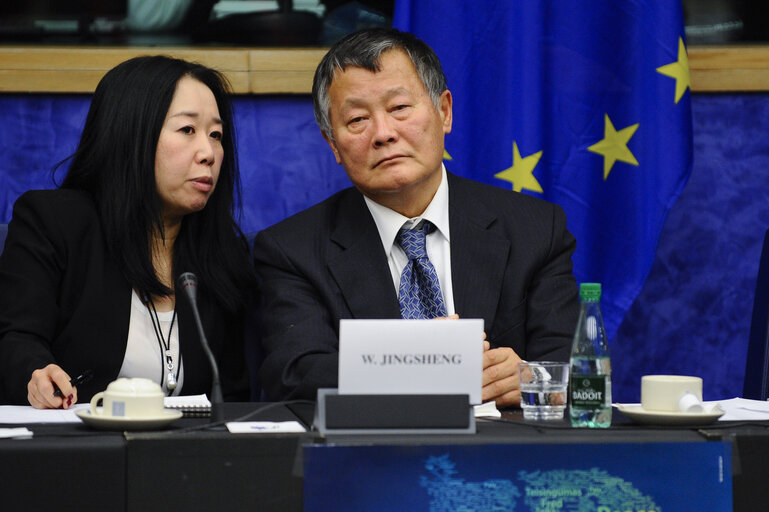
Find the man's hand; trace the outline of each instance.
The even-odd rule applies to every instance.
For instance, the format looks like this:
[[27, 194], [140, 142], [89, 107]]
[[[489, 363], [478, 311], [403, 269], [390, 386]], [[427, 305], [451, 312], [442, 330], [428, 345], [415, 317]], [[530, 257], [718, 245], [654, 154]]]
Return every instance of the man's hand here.
[[495, 400], [497, 406], [503, 406], [520, 405], [521, 396], [518, 369], [518, 364], [522, 360], [510, 347], [503, 347], [491, 349], [488, 341], [484, 341], [482, 385], [482, 401]]

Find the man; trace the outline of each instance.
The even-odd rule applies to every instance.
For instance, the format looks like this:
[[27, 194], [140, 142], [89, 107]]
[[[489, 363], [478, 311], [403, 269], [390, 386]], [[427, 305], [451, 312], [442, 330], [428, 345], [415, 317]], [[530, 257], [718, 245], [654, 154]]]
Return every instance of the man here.
[[313, 87], [314, 113], [323, 135], [354, 186], [260, 233], [255, 240], [255, 263], [262, 280], [262, 346], [265, 358], [259, 376], [270, 399], [315, 398], [318, 387], [337, 387], [339, 319], [347, 318], [424, 318], [443, 317], [484, 318], [487, 338], [483, 358], [482, 399], [502, 406], [520, 404], [517, 364], [521, 360], [567, 360], [578, 313], [577, 289], [570, 259], [577, 243], [566, 229], [565, 215], [559, 207], [531, 197], [453, 176], [443, 168], [444, 136], [452, 129], [452, 97], [436, 55], [426, 44], [411, 35], [392, 29], [369, 29], [348, 36], [332, 47], [316, 70]]

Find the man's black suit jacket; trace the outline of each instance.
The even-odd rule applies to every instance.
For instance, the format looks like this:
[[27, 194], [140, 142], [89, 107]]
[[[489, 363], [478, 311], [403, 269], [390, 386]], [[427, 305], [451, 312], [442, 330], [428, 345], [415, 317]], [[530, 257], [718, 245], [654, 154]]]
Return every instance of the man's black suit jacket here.
[[[85, 193], [71, 190], [29, 191], [17, 199], [4, 249], [0, 258], [0, 403], [27, 404], [27, 384], [34, 370], [55, 362], [73, 377], [87, 369], [94, 370], [94, 379], [78, 388], [78, 400], [84, 403], [118, 376], [124, 358], [128, 334], [132, 290], [115, 261], [108, 253], [95, 205]], [[198, 300], [207, 338], [218, 360], [225, 398], [247, 400], [249, 396], [242, 341], [242, 319], [226, 314], [203, 296]], [[176, 302], [184, 375], [183, 394], [211, 393], [211, 370], [201, 346], [188, 301], [181, 299]]]
[[[360, 192], [352, 187], [259, 233], [255, 241], [255, 264], [261, 279], [261, 340], [264, 360], [259, 375], [267, 396], [274, 399], [315, 398], [318, 387], [337, 387], [339, 319], [374, 319], [401, 318], [398, 299], [377, 228]], [[566, 227], [566, 218], [560, 207], [532, 197], [486, 185], [448, 174], [451, 266], [455, 310], [462, 318], [482, 318], [491, 347], [511, 347], [524, 360], [567, 360], [579, 309], [577, 288], [570, 261], [577, 243]]]

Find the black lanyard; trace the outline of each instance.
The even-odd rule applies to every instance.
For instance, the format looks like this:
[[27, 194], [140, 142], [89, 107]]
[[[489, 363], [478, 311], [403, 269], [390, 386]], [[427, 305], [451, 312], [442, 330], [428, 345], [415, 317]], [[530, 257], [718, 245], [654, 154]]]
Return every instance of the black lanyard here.
[[[176, 310], [174, 309], [167, 339], [163, 337], [160, 321], [153, 300], [146, 294], [144, 294], [147, 299], [146, 303], [149, 311], [151, 320], [161, 354], [161, 377], [160, 382], [163, 383], [165, 377], [166, 386], [170, 395], [177, 386], [177, 382], [180, 368], [180, 363], [176, 369], [176, 375], [174, 375], [174, 370], [175, 366], [170, 348], [172, 331], [174, 326], [176, 315]], [[181, 353], [179, 350], [179, 358], [181, 358]], [[168, 372], [166, 375], [166, 368]]]

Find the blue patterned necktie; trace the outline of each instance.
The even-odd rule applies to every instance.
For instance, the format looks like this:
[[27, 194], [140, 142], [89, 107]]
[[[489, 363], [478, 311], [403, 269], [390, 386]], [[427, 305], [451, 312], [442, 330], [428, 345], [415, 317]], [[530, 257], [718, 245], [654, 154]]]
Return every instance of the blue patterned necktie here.
[[409, 230], [404, 228], [399, 231], [396, 240], [404, 251], [409, 260], [402, 272], [399, 290], [399, 300], [402, 318], [407, 319], [427, 319], [446, 316], [446, 309], [437, 274], [426, 253], [426, 235], [435, 228], [430, 222], [424, 220], [420, 227]]

